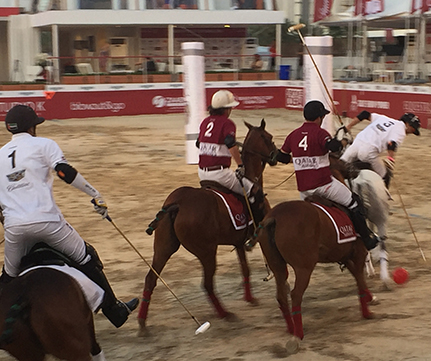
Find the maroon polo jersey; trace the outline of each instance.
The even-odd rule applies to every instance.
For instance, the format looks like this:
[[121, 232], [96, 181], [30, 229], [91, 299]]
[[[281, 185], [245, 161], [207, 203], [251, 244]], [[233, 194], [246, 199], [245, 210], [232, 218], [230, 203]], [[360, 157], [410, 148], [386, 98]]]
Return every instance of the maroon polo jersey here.
[[224, 115], [214, 115], [206, 118], [201, 122], [199, 135], [198, 139], [200, 144], [199, 147], [199, 167], [202, 168], [214, 166], [223, 166], [230, 167], [231, 163], [231, 155], [229, 150], [225, 143], [226, 136], [230, 134], [235, 138], [236, 134], [236, 127], [235, 123]]
[[325, 145], [327, 141], [331, 139], [331, 135], [317, 124], [310, 122], [305, 122], [302, 126], [290, 133], [285, 140], [281, 150], [286, 153], [291, 153], [296, 175], [297, 185], [299, 191], [307, 191], [322, 186], [331, 182], [331, 172], [329, 166], [329, 152]]

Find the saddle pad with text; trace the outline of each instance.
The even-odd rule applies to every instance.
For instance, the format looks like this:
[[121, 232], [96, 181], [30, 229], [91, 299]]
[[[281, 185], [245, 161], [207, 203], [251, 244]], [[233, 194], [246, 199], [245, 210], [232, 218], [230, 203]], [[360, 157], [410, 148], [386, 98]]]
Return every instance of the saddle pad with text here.
[[326, 213], [331, 220], [333, 224], [337, 234], [337, 239], [338, 243], [345, 243], [350, 242], [356, 240], [356, 233], [352, 222], [346, 213], [336, 207], [329, 207], [319, 204], [312, 202], [313, 205], [319, 208]]
[[252, 224], [253, 222], [248, 215], [248, 211], [245, 210], [243, 204], [235, 195], [231, 194], [222, 193], [217, 191], [213, 189], [209, 189], [219, 196], [223, 201], [226, 206], [233, 225], [236, 230], [241, 230]]
[[64, 273], [65, 273], [76, 280], [80, 286], [91, 310], [94, 312], [98, 309], [102, 302], [104, 297], [104, 290], [99, 286], [91, 280], [84, 274], [78, 270], [74, 268], [67, 265], [41, 265], [29, 268], [20, 273], [20, 276], [32, 270], [39, 268], [48, 268], [55, 269]]

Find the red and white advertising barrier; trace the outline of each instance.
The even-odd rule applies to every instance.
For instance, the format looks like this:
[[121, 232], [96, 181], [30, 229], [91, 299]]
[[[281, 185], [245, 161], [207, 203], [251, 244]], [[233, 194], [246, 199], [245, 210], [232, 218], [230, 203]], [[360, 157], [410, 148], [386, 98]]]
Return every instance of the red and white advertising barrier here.
[[[48, 86], [46, 91], [9, 91], [0, 92], [0, 120], [4, 120], [7, 111], [16, 104], [26, 104], [34, 108], [38, 115], [50, 119], [84, 118], [131, 115], [180, 113], [184, 112], [186, 103], [183, 97], [182, 83], [170, 83], [168, 84], [133, 84]], [[365, 109], [371, 112], [381, 113], [397, 119], [405, 112], [415, 113], [421, 120], [422, 128], [431, 128], [431, 87], [423, 86], [382, 85], [372, 83], [333, 83], [334, 99], [339, 113], [352, 117]], [[206, 83], [206, 98], [209, 105], [212, 94], [219, 89], [230, 89], [240, 103], [237, 109], [256, 109], [279, 108], [302, 110], [304, 102], [303, 81], [238, 81], [234, 82]]]

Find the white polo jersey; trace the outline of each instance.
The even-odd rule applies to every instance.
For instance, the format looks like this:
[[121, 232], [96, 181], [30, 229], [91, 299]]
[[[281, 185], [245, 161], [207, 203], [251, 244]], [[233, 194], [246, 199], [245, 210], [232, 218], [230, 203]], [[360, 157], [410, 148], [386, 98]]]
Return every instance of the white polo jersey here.
[[406, 127], [403, 121], [393, 119], [381, 114], [373, 113], [371, 115], [371, 123], [358, 134], [355, 139], [371, 145], [378, 149], [378, 153], [380, 153], [387, 150], [387, 144], [391, 141], [395, 141], [399, 145], [402, 143], [406, 135]]
[[58, 163], [67, 163], [62, 151], [55, 141], [46, 138], [34, 137], [27, 133], [19, 133], [12, 136], [12, 140], [0, 149], [0, 203], [5, 219], [5, 227], [51, 221], [59, 221], [62, 217], [61, 213], [54, 200], [52, 191], [53, 177], [52, 171]]

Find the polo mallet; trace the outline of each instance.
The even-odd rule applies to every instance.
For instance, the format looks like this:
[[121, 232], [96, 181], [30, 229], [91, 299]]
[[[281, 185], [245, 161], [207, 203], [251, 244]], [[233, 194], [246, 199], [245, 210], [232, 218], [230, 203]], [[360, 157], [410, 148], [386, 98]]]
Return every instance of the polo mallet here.
[[196, 318], [176, 295], [168, 285], [166, 282], [143, 256], [126, 236], [119, 228], [109, 215], [107, 215], [106, 218], [123, 237], [133, 249], [154, 273], [157, 277], [165, 286], [171, 293], [175, 298], [181, 305], [189, 315], [196, 323], [199, 327], [196, 329], [195, 334], [196, 335], [206, 332], [211, 326], [208, 321], [202, 324]]
[[332, 105], [333, 110], [337, 117], [342, 127], [344, 125], [340, 115], [339, 114], [335, 104], [333, 98], [328, 89], [326, 84], [316, 63], [304, 39], [300, 30], [306, 26], [306, 25], [301, 23], [296, 25], [295, 25], [288, 28], [288, 32], [298, 31], [297, 32], [301, 41], [303, 44], [313, 64], [323, 85], [328, 97], [329, 98]]
[[394, 176], [391, 181], [395, 188], [397, 192], [401, 202], [401, 204], [405, 214], [411, 230], [414, 237], [417, 245], [424, 261], [426, 262], [427, 261], [423, 251], [422, 250], [418, 240], [415, 232], [411, 223], [410, 218], [407, 211], [405, 206], [400, 192], [394, 180]]
[[[254, 234], [256, 234], [257, 228], [254, 218], [251, 208], [250, 204], [244, 185], [241, 177], [237, 176], [241, 186], [245, 200], [249, 213], [253, 223], [254, 229]], [[263, 278], [263, 281], [268, 281], [274, 277], [270, 270], [264, 255], [262, 254], [267, 272], [267, 276]], [[254, 244], [249, 244], [249, 248], [250, 247], [254, 246]]]

